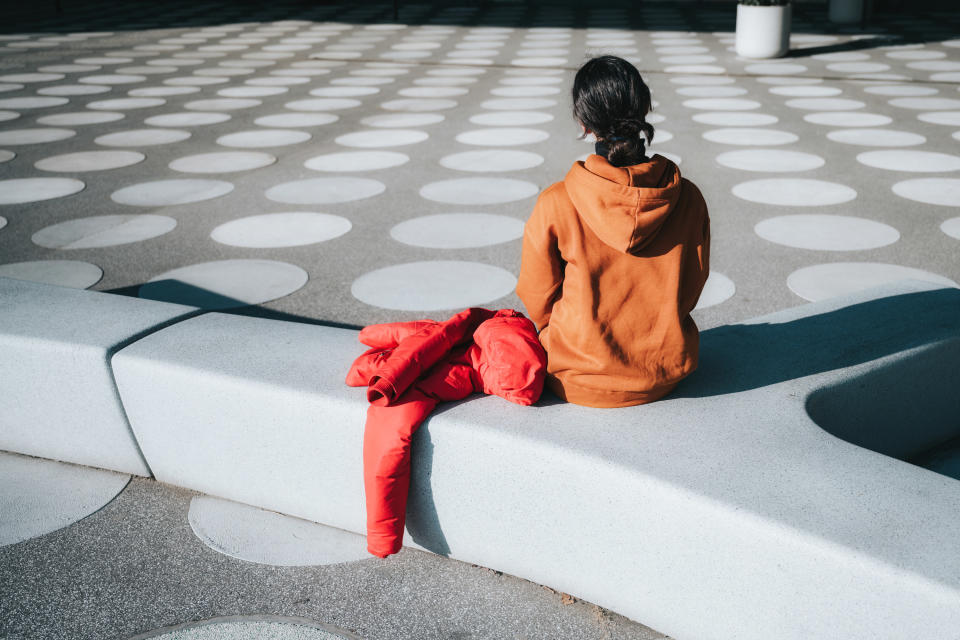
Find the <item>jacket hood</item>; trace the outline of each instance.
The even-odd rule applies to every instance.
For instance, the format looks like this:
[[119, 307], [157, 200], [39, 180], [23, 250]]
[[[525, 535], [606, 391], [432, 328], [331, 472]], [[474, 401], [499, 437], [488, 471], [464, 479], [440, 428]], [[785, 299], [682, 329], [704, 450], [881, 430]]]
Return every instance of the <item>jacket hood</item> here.
[[653, 239], [678, 202], [681, 189], [681, 178], [679, 170], [673, 162], [660, 155], [654, 155], [648, 162], [628, 167], [614, 167], [602, 156], [592, 154], [586, 160], [574, 163], [564, 180], [566, 190], [582, 220], [604, 243], [624, 253], [636, 253]]

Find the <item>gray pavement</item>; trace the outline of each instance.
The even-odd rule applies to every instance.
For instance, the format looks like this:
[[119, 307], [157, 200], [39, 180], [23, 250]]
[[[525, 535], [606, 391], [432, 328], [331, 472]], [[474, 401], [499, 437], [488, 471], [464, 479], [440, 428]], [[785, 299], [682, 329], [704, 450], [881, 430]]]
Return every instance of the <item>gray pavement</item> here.
[[313, 567], [282, 567], [246, 562], [211, 550], [193, 532], [187, 518], [192, 492], [135, 477], [118, 497], [88, 518], [44, 536], [0, 548], [0, 637], [11, 640], [105, 638], [124, 639], [169, 626], [227, 616], [269, 615], [311, 620], [369, 640], [409, 638], [505, 639], [606, 638], [653, 640], [665, 637], [639, 624], [585, 602], [564, 603], [561, 594], [535, 584], [483, 568], [408, 549], [385, 560], [374, 558], [355, 562]]
[[[243, 3], [169, 1], [144, 5], [63, 1], [63, 15], [48, 5], [12, 8], [0, 34], [0, 274], [215, 306], [260, 302], [237, 312], [358, 326], [381, 321], [443, 315], [470, 304], [522, 308], [511, 287], [519, 262], [518, 230], [540, 189], [561, 178], [573, 161], [590, 151], [569, 116], [568, 88], [576, 68], [587, 56], [608, 51], [635, 60], [657, 99], [654, 151], [670, 154], [707, 197], [713, 223], [712, 280], [695, 318], [706, 329], [903, 276], [960, 282], [960, 178], [960, 15], [951, 10], [880, 16], [866, 30], [829, 28], [821, 3], [796, 5], [793, 50], [785, 60], [743, 61], [732, 52], [734, 8], [725, 3], [643, 3], [630, 10], [618, 6], [490, 3], [477, 7], [405, 2], [395, 23], [390, 4]], [[654, 631], [583, 602], [564, 605], [559, 594], [521, 580], [408, 549], [394, 558], [315, 567], [278, 567], [249, 563], [214, 552], [195, 537], [186, 518], [191, 493], [137, 478], [113, 501], [85, 520], [37, 538], [0, 548], [0, 638], [125, 638], [174, 625], [226, 616], [261, 614], [311, 620], [366, 638], [659, 638]], [[178, 278], [219, 295], [182, 300], [185, 288], [142, 283]], [[161, 180], [218, 181], [165, 183], [155, 190], [136, 186]], [[304, 190], [278, 186], [309, 179]]]

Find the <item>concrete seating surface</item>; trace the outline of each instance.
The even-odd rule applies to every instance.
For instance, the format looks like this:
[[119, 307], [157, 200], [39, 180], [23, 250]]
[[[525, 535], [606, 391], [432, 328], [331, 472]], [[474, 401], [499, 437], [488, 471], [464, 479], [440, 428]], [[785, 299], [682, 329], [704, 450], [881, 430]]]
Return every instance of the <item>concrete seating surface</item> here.
[[[488, 396], [442, 407], [417, 434], [414, 445], [414, 477], [408, 517], [408, 542], [440, 554], [498, 569], [571, 593], [641, 621], [676, 638], [939, 638], [960, 626], [960, 481], [900, 460], [960, 436], [956, 357], [960, 340], [960, 290], [907, 283], [810, 305], [703, 333], [700, 369], [668, 399], [642, 407], [600, 411], [546, 400], [528, 409]], [[349, 361], [363, 350], [354, 331], [219, 314], [205, 314], [162, 329], [119, 351], [112, 359], [119, 390], [137, 440], [158, 480], [359, 532], [364, 524], [360, 456], [365, 407], [363, 391], [342, 384]]]
[[133, 438], [115, 388], [108, 358], [114, 351], [152, 330], [196, 312], [193, 308], [5, 278], [0, 279], [0, 449], [140, 475], [151, 475]]

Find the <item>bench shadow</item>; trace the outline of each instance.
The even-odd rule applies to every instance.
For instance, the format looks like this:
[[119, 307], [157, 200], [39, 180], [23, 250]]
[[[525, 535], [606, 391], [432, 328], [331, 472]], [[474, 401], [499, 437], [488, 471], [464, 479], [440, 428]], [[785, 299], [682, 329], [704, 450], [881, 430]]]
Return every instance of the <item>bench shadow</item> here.
[[831, 311], [781, 323], [739, 324], [718, 327], [701, 333], [699, 367], [667, 398], [700, 398], [746, 391], [810, 375], [851, 366], [960, 335], [960, 289], [946, 288], [934, 290], [896, 295], [855, 304]]
[[170, 279], [118, 288], [105, 290], [101, 292], [199, 307], [201, 312], [212, 312], [330, 327], [354, 330], [359, 331], [363, 326], [308, 317], [266, 308], [177, 280]]

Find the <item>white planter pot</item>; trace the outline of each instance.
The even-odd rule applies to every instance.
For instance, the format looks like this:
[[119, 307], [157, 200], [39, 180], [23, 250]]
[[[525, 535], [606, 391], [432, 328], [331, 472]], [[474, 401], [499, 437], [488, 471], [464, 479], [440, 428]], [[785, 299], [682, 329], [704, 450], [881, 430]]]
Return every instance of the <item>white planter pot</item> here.
[[834, 23], [859, 23], [863, 17], [864, 5], [864, 0], [830, 0], [828, 16], [830, 21]]
[[753, 6], [738, 4], [736, 24], [736, 52], [739, 56], [749, 58], [773, 58], [781, 56], [789, 50], [789, 42], [791, 18], [791, 5], [777, 6]]

